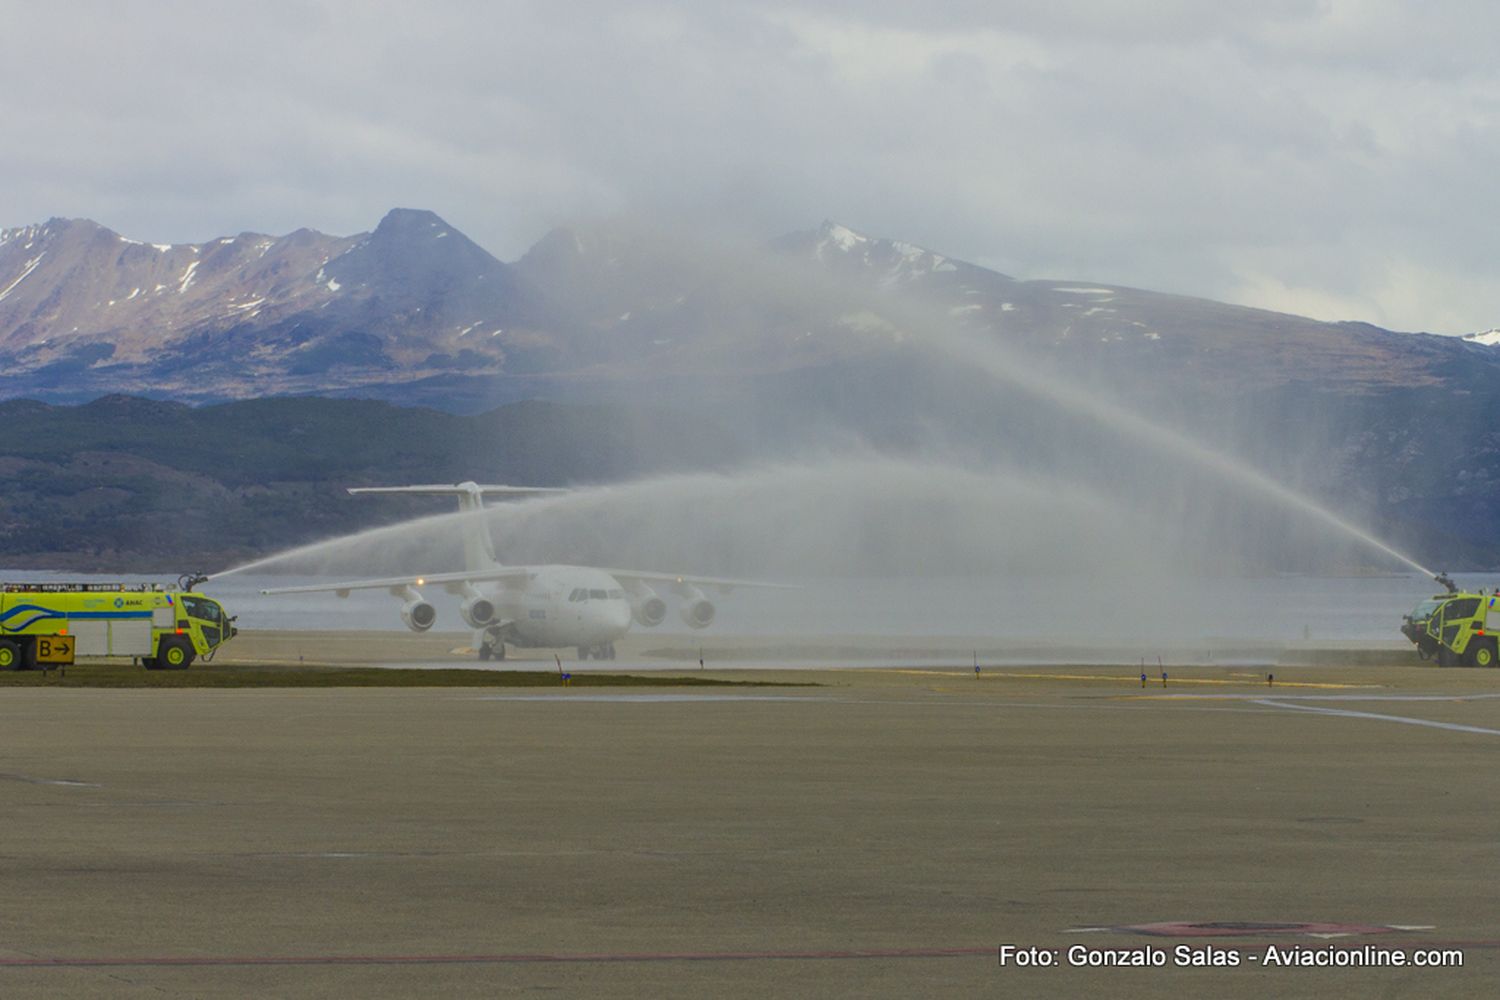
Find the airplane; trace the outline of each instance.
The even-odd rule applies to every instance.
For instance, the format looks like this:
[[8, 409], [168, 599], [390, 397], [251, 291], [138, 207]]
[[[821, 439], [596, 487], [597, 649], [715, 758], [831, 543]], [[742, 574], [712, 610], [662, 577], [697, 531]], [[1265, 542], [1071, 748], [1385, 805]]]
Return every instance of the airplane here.
[[700, 588], [712, 587], [727, 595], [734, 587], [790, 588], [794, 585], [673, 574], [564, 565], [505, 566], [497, 559], [483, 514], [485, 497], [516, 497], [566, 493], [568, 489], [482, 485], [469, 481], [458, 484], [347, 488], [349, 494], [415, 494], [455, 496], [461, 511], [473, 515], [462, 520], [465, 567], [463, 571], [261, 590], [266, 595], [331, 591], [344, 598], [355, 590], [385, 589], [404, 601], [400, 614], [407, 627], [421, 634], [436, 622], [436, 610], [417, 588], [437, 585], [462, 598], [459, 617], [475, 632], [474, 644], [479, 660], [505, 660], [507, 644], [519, 648], [576, 647], [579, 660], [616, 658], [614, 642], [627, 633], [633, 622], [650, 629], [664, 622], [668, 606], [651, 585], [664, 586], [681, 601], [681, 620], [696, 630], [713, 623], [717, 609]]

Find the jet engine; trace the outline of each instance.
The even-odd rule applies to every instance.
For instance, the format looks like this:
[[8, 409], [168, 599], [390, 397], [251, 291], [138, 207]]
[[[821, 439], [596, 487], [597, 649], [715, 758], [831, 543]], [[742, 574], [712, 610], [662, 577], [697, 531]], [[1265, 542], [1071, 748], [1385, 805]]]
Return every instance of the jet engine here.
[[715, 616], [715, 607], [698, 588], [690, 585], [679, 585], [677, 591], [683, 601], [680, 610], [680, 615], [684, 623], [695, 629], [707, 628], [713, 621]]
[[460, 615], [463, 620], [470, 628], [481, 629], [493, 622], [495, 617], [495, 609], [493, 603], [488, 599], [482, 596], [474, 595], [463, 601], [460, 606]]
[[631, 594], [631, 602], [632, 614], [637, 624], [647, 628], [659, 626], [664, 620], [667, 612], [667, 603], [648, 587], [641, 587]]
[[421, 598], [415, 598], [404, 604], [401, 610], [401, 618], [408, 628], [415, 632], [424, 632], [430, 629], [435, 621], [436, 616], [435, 607]]

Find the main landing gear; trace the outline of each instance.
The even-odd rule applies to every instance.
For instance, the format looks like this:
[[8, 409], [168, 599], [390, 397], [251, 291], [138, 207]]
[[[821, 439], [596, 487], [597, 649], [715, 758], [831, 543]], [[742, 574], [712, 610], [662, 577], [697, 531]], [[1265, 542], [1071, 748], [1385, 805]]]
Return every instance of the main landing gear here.
[[478, 660], [487, 661], [493, 659], [502, 661], [506, 659], [506, 648], [503, 634], [487, 631], [482, 637], [477, 650]]
[[592, 658], [602, 660], [612, 660], [616, 658], [616, 652], [613, 642], [605, 644], [586, 647], [578, 647], [577, 653], [580, 661]]

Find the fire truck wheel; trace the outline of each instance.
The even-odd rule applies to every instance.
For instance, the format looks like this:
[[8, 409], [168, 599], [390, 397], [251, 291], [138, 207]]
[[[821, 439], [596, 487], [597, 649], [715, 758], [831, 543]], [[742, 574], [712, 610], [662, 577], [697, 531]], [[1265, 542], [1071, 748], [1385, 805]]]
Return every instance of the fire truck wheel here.
[[1477, 667], [1494, 667], [1496, 660], [1496, 654], [1495, 647], [1488, 642], [1481, 642], [1473, 649], [1472, 656], [1473, 664]]
[[21, 668], [22, 658], [21, 651], [18, 645], [10, 640], [0, 640], [0, 670], [17, 670]]
[[158, 652], [156, 659], [158, 667], [164, 669], [187, 669], [194, 658], [194, 651], [189, 643], [179, 637], [173, 636], [163, 638], [158, 645]]

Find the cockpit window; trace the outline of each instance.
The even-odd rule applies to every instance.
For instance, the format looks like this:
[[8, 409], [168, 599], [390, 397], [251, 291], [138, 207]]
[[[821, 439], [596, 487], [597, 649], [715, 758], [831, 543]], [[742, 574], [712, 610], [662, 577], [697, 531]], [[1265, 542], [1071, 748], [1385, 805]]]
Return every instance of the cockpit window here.
[[1415, 619], [1427, 619], [1432, 613], [1442, 602], [1440, 599], [1431, 599], [1419, 603], [1409, 616]]
[[1477, 612], [1479, 603], [1478, 598], [1465, 598], [1449, 601], [1443, 610], [1443, 619], [1450, 621], [1472, 617]]
[[217, 623], [221, 617], [220, 607], [216, 602], [202, 598], [182, 596], [180, 602], [183, 609], [190, 617], [203, 621], [213, 622]]
[[569, 600], [575, 602], [593, 600], [620, 599], [624, 597], [623, 589], [599, 589], [575, 588], [569, 596]]

